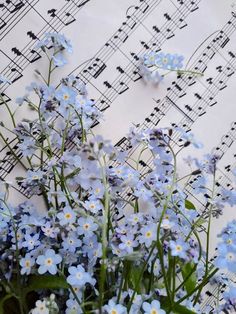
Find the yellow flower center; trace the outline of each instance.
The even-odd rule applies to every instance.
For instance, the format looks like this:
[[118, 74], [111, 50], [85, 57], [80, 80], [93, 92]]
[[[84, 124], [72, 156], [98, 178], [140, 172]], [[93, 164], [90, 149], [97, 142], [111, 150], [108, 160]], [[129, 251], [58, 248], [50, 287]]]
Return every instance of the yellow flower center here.
[[155, 309], [151, 309], [151, 314], [158, 314], [158, 311]]
[[114, 309], [112, 309], [111, 312], [111, 314], [118, 314], [118, 312]]
[[70, 213], [66, 213], [65, 216], [66, 219], [70, 219], [72, 217]]
[[27, 260], [25, 263], [25, 265], [28, 269], [29, 268], [31, 264], [30, 261]]
[[63, 96], [64, 100], [68, 100], [69, 99], [69, 95], [68, 94], [64, 94]]
[[150, 238], [152, 236], [152, 232], [151, 231], [147, 231], [149, 232], [146, 232], [145, 236], [148, 238]]
[[85, 230], [89, 229], [89, 224], [84, 224], [83, 228], [84, 226], [84, 229], [87, 229]]
[[177, 251], [182, 251], [182, 246], [181, 245], [177, 245], [176, 248]]
[[52, 265], [52, 261], [53, 262], [51, 258], [47, 258], [49, 259], [46, 259], [46, 264], [48, 265]]

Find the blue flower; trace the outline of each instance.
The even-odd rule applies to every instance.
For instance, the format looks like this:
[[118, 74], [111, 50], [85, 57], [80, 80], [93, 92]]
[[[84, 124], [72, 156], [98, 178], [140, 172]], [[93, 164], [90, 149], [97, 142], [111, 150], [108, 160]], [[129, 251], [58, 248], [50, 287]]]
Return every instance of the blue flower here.
[[97, 214], [101, 209], [102, 211], [103, 207], [100, 201], [95, 199], [91, 199], [87, 201], [84, 204], [85, 208], [89, 211], [95, 214]]
[[226, 244], [222, 243], [218, 245], [218, 255], [215, 261], [215, 265], [220, 268], [223, 269], [227, 269], [232, 272], [236, 272], [236, 251], [231, 248], [228, 248]]
[[58, 101], [60, 101], [61, 105], [75, 104], [74, 103], [76, 102], [76, 98], [77, 94], [74, 89], [71, 88], [64, 85], [62, 85], [58, 91], [57, 91], [55, 95]]
[[189, 249], [189, 245], [181, 239], [177, 239], [179, 240], [173, 241], [171, 239], [170, 243], [171, 255], [173, 256], [177, 256], [181, 258], [186, 259], [187, 257], [187, 250]]
[[76, 248], [80, 247], [82, 244], [81, 240], [79, 239], [78, 238], [74, 232], [70, 232], [64, 239], [63, 237], [63, 242], [62, 244], [64, 249], [69, 251], [70, 252], [74, 253], [76, 250]]
[[183, 68], [183, 64], [184, 56], [176, 54], [175, 54], [173, 55], [172, 56], [171, 69], [178, 69], [176, 70]]
[[60, 50], [64, 49], [68, 52], [71, 53], [72, 51], [72, 46], [70, 42], [63, 34], [59, 34], [55, 32], [56, 33], [46, 33], [44, 38], [40, 41], [39, 41], [35, 47], [36, 49], [41, 48], [44, 50], [46, 49], [44, 48], [51, 46], [51, 45], [58, 50]]
[[39, 274], [43, 274], [47, 272], [54, 275], [57, 273], [57, 264], [61, 263], [62, 259], [62, 258], [59, 254], [55, 254], [55, 251], [52, 249], [47, 249], [44, 255], [39, 255], [37, 258], [36, 262], [39, 266], [40, 265], [38, 270]]
[[196, 139], [193, 133], [189, 132], [190, 133], [183, 132], [185, 133], [182, 133], [181, 137], [183, 138], [181, 139], [187, 140], [185, 141], [191, 143], [194, 147], [199, 149], [203, 148], [203, 144], [197, 140]]
[[58, 53], [52, 57], [53, 61], [55, 66], [60, 67], [61, 67], [67, 64], [67, 60], [65, 58], [62, 53]]
[[69, 267], [69, 269], [68, 270], [70, 275], [67, 278], [67, 282], [73, 286], [83, 286], [87, 283], [92, 283], [93, 281], [91, 276], [89, 273], [85, 272], [85, 269], [80, 265], [76, 266], [78, 267], [73, 266]]
[[109, 300], [108, 304], [103, 307], [106, 313], [109, 314], [126, 314], [127, 312], [127, 310], [123, 305], [117, 304], [112, 300]]
[[134, 236], [132, 235], [125, 235], [121, 236], [120, 240], [123, 242], [119, 244], [119, 248], [122, 250], [125, 250], [128, 254], [132, 254], [133, 252], [133, 248], [138, 246], [138, 243], [135, 239], [134, 241]]
[[150, 247], [153, 241], [155, 241], [157, 236], [157, 225], [153, 223], [150, 223], [146, 226], [142, 227], [140, 231], [141, 233], [141, 234], [138, 238], [139, 243], [143, 243], [147, 246], [145, 247]]
[[159, 67], [163, 69], [171, 69], [172, 67], [172, 55], [170, 54], [163, 53], [159, 53], [156, 58], [155, 64]]
[[152, 304], [145, 302], [143, 303], [143, 307], [142, 305], [144, 312], [145, 310], [144, 314], [165, 314], [166, 312], [160, 308], [160, 302], [156, 300], [155, 300], [150, 303]]
[[157, 57], [157, 53], [153, 51], [151, 51], [149, 52], [145, 54], [144, 53], [143, 60], [144, 64], [148, 66], [155, 65], [155, 64]]
[[40, 245], [40, 241], [38, 240], [39, 238], [39, 234], [36, 234], [32, 236], [29, 234], [25, 234], [25, 240], [22, 244], [22, 246], [28, 249], [29, 250], [33, 250], [35, 247]]
[[93, 218], [90, 217], [86, 218], [81, 217], [81, 218], [78, 219], [78, 225], [77, 231], [79, 235], [84, 235], [84, 237], [89, 237], [93, 236], [95, 230], [96, 231], [98, 229], [98, 225], [95, 223], [94, 222]]
[[29, 275], [31, 273], [31, 269], [35, 264], [35, 260], [29, 253], [25, 255], [25, 257], [20, 259], [21, 272], [22, 276], [24, 274]]
[[57, 214], [57, 218], [58, 218], [60, 222], [59, 222], [61, 226], [63, 226], [69, 224], [73, 224], [76, 220], [76, 215], [74, 211], [69, 207], [66, 207], [62, 210], [64, 211]]
[[72, 299], [68, 299], [66, 302], [66, 304], [67, 308], [65, 313], [68, 314], [83, 314], [83, 312], [80, 306], [77, 301]]
[[230, 290], [223, 293], [224, 300], [229, 301], [231, 301], [229, 302], [233, 305], [236, 305], [236, 287], [234, 286], [230, 286], [229, 289]]

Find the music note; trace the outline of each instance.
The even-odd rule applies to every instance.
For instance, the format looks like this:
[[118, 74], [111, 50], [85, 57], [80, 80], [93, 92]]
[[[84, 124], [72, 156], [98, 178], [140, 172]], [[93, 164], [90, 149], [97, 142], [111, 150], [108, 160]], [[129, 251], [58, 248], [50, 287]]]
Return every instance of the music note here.
[[98, 78], [101, 73], [106, 69], [106, 65], [101, 59], [97, 58], [96, 58], [93, 63], [92, 65], [91, 65], [87, 68], [83, 70], [83, 72], [84, 74], [89, 73], [92, 77], [96, 79], [97, 78]]
[[0, 16], [0, 29], [2, 29], [7, 25], [6, 21], [4, 21]]
[[55, 18], [55, 17], [59, 20], [66, 26], [67, 26], [77, 20], [75, 18], [71, 13], [67, 12], [65, 13], [63, 17], [60, 16], [56, 13], [57, 9], [53, 9], [55, 8], [48, 10], [47, 12], [51, 17]]
[[13, 83], [20, 79], [22, 77], [23, 77], [22, 71], [21, 71], [18, 69], [14, 67], [10, 69], [12, 70], [11, 71], [13, 74], [13, 79], [11, 79], [12, 84]]
[[[0, 9], [1, 7], [6, 9], [6, 10], [12, 14], [12, 13], [16, 13], [15, 12], [20, 10], [25, 4], [23, 1], [20, 1], [16, 4], [15, 4], [10, 0], [6, 0], [6, 4], [8, 5], [2, 4], [0, 4]], [[13, 7], [14, 8], [9, 8], [8, 6], [10, 3]]]

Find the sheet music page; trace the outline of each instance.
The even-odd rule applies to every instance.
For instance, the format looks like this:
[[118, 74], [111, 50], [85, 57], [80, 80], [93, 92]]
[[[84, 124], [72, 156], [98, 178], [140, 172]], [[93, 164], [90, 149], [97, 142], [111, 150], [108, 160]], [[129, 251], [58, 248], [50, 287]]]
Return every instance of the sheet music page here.
[[[45, 32], [61, 32], [71, 39], [73, 46], [73, 53], [69, 58], [69, 63], [59, 73], [63, 76], [73, 73], [86, 83], [90, 97], [104, 114], [104, 120], [94, 127], [94, 132], [110, 139], [122, 149], [127, 149], [127, 141], [125, 137], [131, 126], [138, 125], [139, 129], [162, 127], [181, 127], [186, 130], [191, 130], [204, 146], [203, 150], [194, 150], [186, 148], [182, 153], [181, 158], [191, 155], [199, 157], [205, 153], [214, 152], [221, 157], [218, 166], [220, 174], [217, 179], [219, 186], [234, 186], [232, 172], [236, 167], [236, 106], [235, 101], [236, 71], [236, 7], [232, 0], [96, 0], [2, 0], [0, 4], [0, 58], [1, 74], [11, 80], [12, 84], [5, 83], [2, 87], [2, 95], [11, 108], [16, 108], [15, 98], [22, 96], [25, 92], [24, 87], [38, 78], [34, 71], [39, 68], [42, 74], [46, 73], [47, 61], [35, 47], [38, 40], [43, 38]], [[203, 76], [169, 74], [158, 86], [144, 82], [139, 72], [140, 57], [151, 50], [182, 54], [185, 58], [184, 62], [186, 69], [201, 72]], [[2, 141], [0, 176], [2, 180], [13, 181], [14, 176], [20, 176], [25, 172], [6, 146]], [[220, 221], [220, 228], [235, 217], [236, 213], [229, 207], [225, 209]], [[15, 184], [13, 202], [17, 202], [28, 196]], [[219, 230], [219, 221], [213, 226], [212, 243], [212, 252], [213, 256], [217, 240], [216, 234]], [[11, 123], [5, 108], [1, 106], [1, 118], [10, 129]], [[17, 142], [13, 135], [3, 131], [8, 138], [12, 149], [17, 152]], [[147, 155], [143, 168], [152, 167], [152, 157]], [[203, 199], [192, 199], [200, 209], [204, 207]], [[17, 113], [18, 120], [32, 112]], [[180, 160], [180, 166], [184, 174], [186, 170], [185, 162]], [[52, 78], [55, 85], [59, 83], [60, 74]], [[128, 154], [131, 158], [136, 152], [131, 149]], [[175, 140], [177, 146], [179, 138], [176, 131]], [[191, 184], [187, 189], [191, 195]], [[126, 161], [132, 168], [132, 161]], [[38, 203], [41, 198], [34, 198]]]

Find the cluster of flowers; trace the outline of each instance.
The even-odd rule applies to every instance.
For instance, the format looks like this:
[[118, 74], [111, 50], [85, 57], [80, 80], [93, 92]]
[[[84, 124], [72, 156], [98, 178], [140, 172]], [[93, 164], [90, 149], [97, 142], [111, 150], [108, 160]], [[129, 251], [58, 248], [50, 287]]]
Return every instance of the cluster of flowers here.
[[139, 69], [142, 76], [145, 82], [150, 82], [156, 85], [158, 85], [164, 78], [166, 76], [172, 72], [176, 72], [178, 75], [185, 74], [194, 75], [194, 76], [198, 75], [202, 75], [202, 73], [185, 69], [183, 67], [184, 56], [180, 55], [161, 52], [149, 51], [140, 58], [140, 62]]
[[[231, 260], [235, 255], [235, 221], [222, 232], [223, 243], [220, 247], [219, 254], [214, 264], [210, 261], [209, 252], [211, 218], [220, 215], [225, 204], [236, 205], [236, 192], [222, 188], [214, 194], [218, 156], [207, 155], [201, 160], [188, 158], [187, 163], [191, 165], [190, 175], [182, 179], [177, 171], [177, 159], [179, 151], [190, 145], [201, 147], [192, 134], [179, 129], [156, 129], [139, 131], [134, 127], [127, 136], [131, 146], [139, 148], [139, 155], [133, 168], [127, 164], [128, 152], [123, 152], [99, 136], [94, 136], [91, 127], [101, 115], [88, 97], [84, 84], [78, 79], [70, 76], [62, 80], [57, 89], [51, 85], [50, 78], [56, 68], [64, 64], [64, 51], [71, 52], [71, 44], [61, 35], [49, 34], [39, 45], [49, 58], [49, 79], [45, 80], [38, 71], [44, 82], [40, 84], [33, 83], [27, 91], [35, 92], [39, 99], [37, 105], [27, 94], [17, 103], [28, 104], [36, 113], [36, 118], [30, 121], [26, 120], [16, 124], [13, 116], [14, 131], [20, 142], [19, 147], [26, 158], [24, 165], [27, 169], [25, 178], [16, 178], [22, 187], [31, 195], [42, 195], [47, 211], [37, 209], [31, 202], [27, 201], [14, 207], [9, 204], [6, 193], [0, 194], [0, 284], [2, 288], [0, 306], [7, 308], [11, 302], [19, 305], [20, 313], [61, 313], [74, 314], [85, 313], [130, 314], [201, 313], [214, 313], [208, 306], [200, 310], [202, 289], [211, 281], [222, 286], [224, 276], [219, 273], [219, 267], [236, 272]], [[198, 212], [188, 198], [182, 185], [183, 181], [191, 187], [193, 194], [200, 194], [207, 204], [203, 213]], [[224, 309], [234, 309], [236, 305], [235, 287], [225, 294]], [[142, 157], [148, 151], [153, 155], [153, 167], [143, 173]], [[199, 227], [205, 225], [207, 237], [206, 251], [199, 235]], [[177, 147], [172, 135], [177, 132], [182, 139], [181, 145]], [[213, 179], [213, 188], [209, 187]]]

